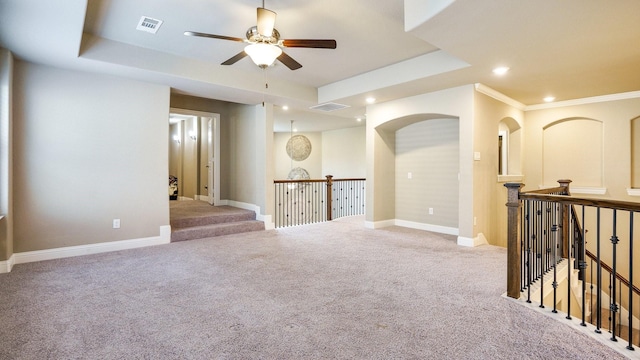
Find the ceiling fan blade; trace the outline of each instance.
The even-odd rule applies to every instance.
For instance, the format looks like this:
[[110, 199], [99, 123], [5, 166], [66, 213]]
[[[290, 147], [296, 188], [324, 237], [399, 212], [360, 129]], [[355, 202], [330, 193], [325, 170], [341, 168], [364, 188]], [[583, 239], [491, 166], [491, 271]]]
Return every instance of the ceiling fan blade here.
[[241, 38], [225, 36], [212, 34], [198, 32], [190, 31], [186, 31], [185, 30], [184, 35], [189, 36], [202, 37], [213, 38], [218, 39], [235, 41], [240, 42], [244, 42], [245, 40]]
[[247, 56], [247, 53], [243, 51], [242, 51], [229, 59], [220, 64], [223, 65], [231, 65], [242, 59]]
[[336, 49], [337, 45], [336, 40], [325, 39], [286, 39], [282, 41], [282, 45], [286, 47], [292, 47], [313, 48], [319, 48]]
[[276, 13], [270, 10], [263, 8], [257, 8], [257, 29], [259, 34], [266, 37], [271, 37], [273, 33], [274, 27], [275, 25]]
[[291, 70], [296, 70], [302, 67], [302, 65], [295, 60], [284, 52], [282, 52], [280, 56], [279, 55], [277, 59]]

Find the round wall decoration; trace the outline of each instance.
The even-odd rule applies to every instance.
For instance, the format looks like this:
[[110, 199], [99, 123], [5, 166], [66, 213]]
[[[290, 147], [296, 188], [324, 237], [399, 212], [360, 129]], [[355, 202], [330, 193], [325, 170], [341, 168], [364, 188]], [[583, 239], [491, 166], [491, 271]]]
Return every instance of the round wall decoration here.
[[302, 161], [306, 159], [310, 155], [312, 147], [311, 148], [311, 143], [308, 138], [303, 135], [296, 135], [291, 137], [288, 141], [286, 145], [286, 151], [290, 158], [296, 161]]
[[305, 169], [300, 167], [297, 167], [292, 169], [289, 173], [287, 178], [291, 180], [305, 180], [310, 179], [309, 173]]

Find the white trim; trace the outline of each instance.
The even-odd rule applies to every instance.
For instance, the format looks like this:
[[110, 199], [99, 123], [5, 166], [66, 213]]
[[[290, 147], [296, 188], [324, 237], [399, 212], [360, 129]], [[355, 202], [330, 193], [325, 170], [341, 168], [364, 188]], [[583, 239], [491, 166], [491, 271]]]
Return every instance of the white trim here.
[[570, 191], [573, 195], [574, 193], [579, 194], [587, 194], [602, 195], [606, 194], [607, 188], [587, 187], [579, 187], [571, 186]]
[[232, 200], [226, 200], [226, 205], [238, 208], [249, 210], [256, 212], [256, 216], [261, 213], [260, 212], [260, 207], [254, 204], [245, 203]]
[[524, 179], [524, 175], [498, 175], [498, 180], [496, 180], [500, 183], [513, 182], [522, 182]]
[[15, 258], [13, 254], [8, 260], [0, 261], [0, 274], [5, 273], [10, 273], [15, 263]]
[[476, 237], [474, 238], [470, 238], [466, 237], [458, 236], [457, 240], [457, 244], [460, 246], [470, 247], [474, 247], [482, 245], [486, 245], [489, 243], [483, 233], [478, 233]]
[[526, 111], [546, 109], [580, 105], [621, 100], [631, 99], [640, 97], [640, 91], [634, 91], [630, 92], [620, 93], [577, 99], [569, 100], [557, 102], [537, 104], [535, 105], [526, 106], [524, 110]]
[[263, 221], [265, 226], [265, 230], [270, 230], [275, 229], [275, 224], [272, 220], [272, 215], [265, 215], [261, 214], [261, 210], [259, 206], [252, 204], [230, 200], [221, 200], [220, 203], [224, 203], [226, 205], [243, 209], [250, 210], [254, 211], [256, 215], [256, 220]]
[[275, 224], [272, 220], [272, 215], [257, 215], [256, 218], [264, 222], [265, 230], [274, 230], [275, 228]]
[[640, 196], [640, 189], [636, 188], [627, 188], [627, 194], [630, 196]]
[[42, 250], [23, 252], [14, 254], [15, 264], [19, 264], [47, 260], [94, 254], [114, 251], [131, 249], [164, 244], [169, 244], [171, 236], [171, 227], [168, 225], [160, 226], [160, 235], [158, 236], [138, 239], [124, 240], [109, 242], [81, 245]]
[[421, 223], [403, 220], [395, 219], [394, 221], [396, 226], [399, 226], [409, 228], [434, 232], [452, 235], [459, 235], [459, 228], [447, 227], [443, 226], [424, 223]]
[[484, 94], [497, 100], [513, 107], [519, 110], [526, 110], [526, 105], [515, 100], [481, 83], [474, 84], [476, 91]]
[[[570, 193], [573, 194], [583, 194], [598, 195], [602, 195], [606, 194], [607, 190], [607, 188], [593, 187], [583, 187], [571, 186], [570, 189]], [[552, 188], [556, 187], [559, 185], [551, 186], [543, 185], [539, 185], [539, 189]]]
[[386, 220], [373, 222], [369, 221], [365, 221], [365, 228], [372, 229], [376, 229], [388, 227], [396, 225], [395, 224], [395, 220], [393, 219], [389, 219], [391, 220]]

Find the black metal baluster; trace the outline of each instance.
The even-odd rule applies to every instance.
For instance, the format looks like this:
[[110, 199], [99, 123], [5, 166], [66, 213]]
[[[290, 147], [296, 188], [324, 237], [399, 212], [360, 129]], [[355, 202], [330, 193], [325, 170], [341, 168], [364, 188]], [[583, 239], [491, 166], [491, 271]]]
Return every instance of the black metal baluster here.
[[556, 264], [557, 248], [556, 249], [557, 241], [557, 225], [553, 224], [551, 229], [553, 236], [554, 241], [553, 252], [553, 284], [552, 282], [553, 290], [553, 308], [552, 312], [557, 314], [557, 289], [558, 285], [557, 280], [557, 268]]
[[586, 206], [582, 205], [582, 226], [581, 243], [579, 248], [581, 251], [579, 264], [580, 272], [582, 275], [582, 321], [580, 325], [587, 327], [585, 322], [586, 314], [586, 305], [585, 301], [586, 293], [586, 278], [585, 271], [587, 263], [585, 262], [586, 256], [586, 240], [585, 211], [585, 207]]
[[593, 311], [594, 313], [593, 300], [593, 291], [594, 287], [593, 285], [594, 281], [593, 274], [593, 260], [591, 257], [590, 260], [591, 264], [590, 269], [590, 278], [589, 276], [590, 282], [590, 290], [589, 303], [589, 307], [591, 310], [591, 314], [590, 323], [594, 324]]
[[527, 250], [527, 259], [526, 263], [527, 269], [527, 303], [531, 303], [531, 291], [532, 273], [531, 264], [532, 260], [531, 237], [531, 200], [526, 200], [526, 220], [527, 224], [526, 228]]
[[633, 234], [634, 212], [630, 210], [630, 217], [629, 222], [630, 226], [629, 235], [629, 286], [628, 295], [629, 293], [628, 305], [628, 325], [629, 323], [628, 336], [629, 341], [626, 348], [629, 350], [635, 350], [632, 344], [633, 334], [633, 305], [632, 307], [633, 299], [633, 238]]
[[601, 333], [602, 317], [602, 304], [601, 300], [602, 290], [602, 271], [600, 253], [601, 246], [600, 229], [600, 207], [597, 207], [596, 226], [596, 251], [597, 273], [597, 281], [596, 306], [597, 310], [596, 333]]
[[[540, 277], [540, 303], [539, 307], [544, 308], [544, 272], [545, 270], [543, 264], [544, 259], [543, 258], [545, 250], [544, 249], [544, 236], [538, 236], [538, 256], [540, 263], [539, 267]], [[536, 213], [538, 220], [538, 224], [537, 233], [542, 235], [543, 231], [543, 222], [542, 205], [541, 201], [537, 203], [539, 205]]]
[[612, 279], [613, 287], [611, 293], [612, 302], [610, 307], [611, 313], [611, 323], [612, 334], [611, 341], [617, 341], [615, 330], [616, 326], [615, 322], [616, 318], [616, 314], [618, 311], [618, 306], [615, 302], [616, 286], [616, 278], [617, 270], [616, 272], [617, 264], [617, 244], [619, 240], [617, 236], [617, 210], [613, 208], [613, 233], [611, 238], [612, 248]]
[[521, 215], [520, 219], [521, 223], [520, 226], [520, 248], [521, 264], [520, 268], [521, 282], [521, 287], [520, 292], [524, 291], [525, 287], [528, 286], [526, 279], [527, 255], [526, 240], [527, 242], [526, 233], [526, 216], [525, 206], [521, 206], [520, 209]]
[[[572, 261], [571, 259], [572, 253], [571, 244], [570, 247], [567, 251], [568, 270], [567, 283], [567, 299], [571, 299], [571, 289], [572, 267]], [[568, 222], [569, 229], [564, 233], [569, 234], [570, 239], [566, 241], [568, 245], [573, 243], [571, 238], [574, 234], [573, 227], [574, 229], [573, 213], [570, 206], [566, 206]], [[571, 301], [567, 301], [567, 314], [566, 319], [572, 320], [571, 313]]]

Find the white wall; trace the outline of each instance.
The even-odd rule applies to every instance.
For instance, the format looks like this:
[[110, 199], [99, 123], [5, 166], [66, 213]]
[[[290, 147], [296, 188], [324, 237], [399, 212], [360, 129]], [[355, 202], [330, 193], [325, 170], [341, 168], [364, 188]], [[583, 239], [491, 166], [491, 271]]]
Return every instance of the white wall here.
[[366, 178], [366, 127], [363, 126], [349, 128], [336, 130], [326, 131], [322, 133], [322, 178], [326, 175], [333, 175], [334, 178]]
[[312, 179], [320, 179], [324, 177], [322, 166], [323, 162], [323, 133], [319, 132], [297, 132], [293, 135], [302, 135], [308, 138], [311, 144], [311, 152], [306, 160], [298, 161], [292, 160], [288, 155], [286, 151], [286, 145], [291, 137], [290, 133], [279, 132], [281, 133], [274, 133], [274, 145], [275, 175], [277, 180], [282, 180], [287, 179], [289, 173], [292, 168], [300, 167], [306, 170]]
[[[14, 244], [15, 252], [21, 252], [119, 240], [144, 238], [158, 236], [161, 226], [169, 226], [168, 183], [168, 140], [169, 87], [115, 77], [66, 70], [16, 61], [14, 96], [14, 175], [15, 223]], [[115, 217], [121, 219], [121, 229], [112, 229], [112, 221]]]
[[[0, 48], [0, 214], [4, 216], [0, 220], [0, 261], [9, 259], [13, 253], [13, 233], [12, 174], [11, 170], [12, 164], [12, 131], [13, 71], [14, 63], [12, 54], [7, 50]], [[0, 268], [0, 274], [4, 269]]]

